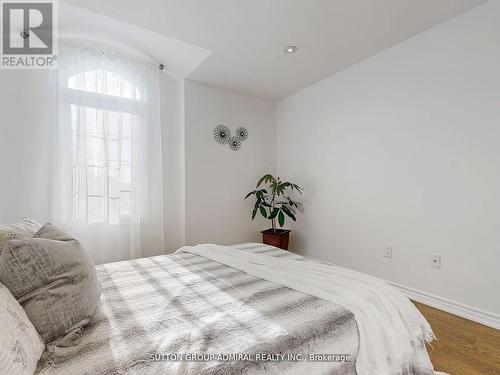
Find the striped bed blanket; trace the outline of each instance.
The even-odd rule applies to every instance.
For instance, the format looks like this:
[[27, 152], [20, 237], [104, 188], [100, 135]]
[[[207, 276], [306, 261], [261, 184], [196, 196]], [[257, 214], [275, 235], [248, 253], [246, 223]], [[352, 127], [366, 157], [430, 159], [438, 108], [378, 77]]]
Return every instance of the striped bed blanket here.
[[[38, 365], [37, 374], [61, 375], [72, 374], [256, 374], [356, 374], [355, 363], [358, 346], [357, 326], [352, 313], [335, 304], [250, 275], [244, 272], [193, 254], [185, 253], [138, 259], [96, 266], [103, 291], [100, 304], [93, 318], [76, 342], [76, 347], [48, 347]], [[306, 259], [292, 253], [261, 244], [240, 244], [232, 247], [245, 251], [281, 257]], [[411, 374], [427, 374], [415, 367], [411, 369]]]

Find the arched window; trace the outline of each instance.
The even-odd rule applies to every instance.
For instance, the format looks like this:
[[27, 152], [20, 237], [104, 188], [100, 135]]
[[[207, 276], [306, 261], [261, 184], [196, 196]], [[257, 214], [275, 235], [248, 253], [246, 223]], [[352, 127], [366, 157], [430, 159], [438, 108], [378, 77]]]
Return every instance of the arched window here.
[[96, 264], [133, 258], [157, 253], [163, 246], [163, 204], [162, 131], [160, 117], [159, 72], [157, 64], [141, 56], [113, 46], [79, 39], [63, 39], [59, 41], [58, 68], [53, 81], [57, 89], [57, 117], [53, 122], [53, 149], [51, 153], [51, 220], [79, 239]]
[[139, 90], [130, 82], [117, 73], [109, 71], [97, 70], [92, 70], [71, 76], [68, 80], [68, 88], [92, 93], [112, 96], [135, 100], [140, 100]]
[[85, 224], [119, 224], [129, 219], [132, 208], [132, 188], [138, 156], [137, 143], [141, 97], [138, 87], [116, 72], [103, 70], [90, 70], [70, 76], [67, 80], [65, 95], [73, 142], [73, 219], [77, 222]]

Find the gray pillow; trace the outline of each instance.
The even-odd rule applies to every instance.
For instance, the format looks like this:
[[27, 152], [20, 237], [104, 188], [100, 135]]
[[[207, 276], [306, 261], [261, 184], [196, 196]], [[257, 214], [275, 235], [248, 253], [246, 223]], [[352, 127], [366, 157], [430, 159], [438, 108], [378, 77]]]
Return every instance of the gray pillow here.
[[83, 249], [79, 242], [49, 223], [45, 225], [31, 238], [21, 238], [7, 241], [3, 251], [0, 255], [0, 280], [11, 292], [23, 307], [31, 321], [46, 344], [57, 339], [56, 345], [72, 345], [72, 340], [91, 319], [95, 311], [101, 292], [101, 288], [98, 282], [94, 264]]
[[29, 218], [23, 218], [21, 221], [15, 224], [6, 224], [0, 225], [0, 254], [6, 241], [23, 237], [31, 237], [41, 228], [41, 224], [34, 220]]

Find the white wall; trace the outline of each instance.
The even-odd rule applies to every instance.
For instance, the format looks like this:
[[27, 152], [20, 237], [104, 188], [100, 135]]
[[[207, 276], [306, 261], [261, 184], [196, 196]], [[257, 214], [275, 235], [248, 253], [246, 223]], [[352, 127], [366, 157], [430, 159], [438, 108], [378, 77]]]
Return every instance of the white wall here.
[[[274, 142], [275, 106], [273, 102], [237, 94], [190, 81], [186, 81], [186, 219], [186, 240], [188, 244], [205, 243], [209, 242], [223, 244], [238, 243], [248, 241], [259, 241], [261, 237], [259, 231], [267, 228], [268, 224], [262, 220], [251, 221], [252, 202], [243, 200], [246, 193], [253, 189], [259, 177], [268, 172], [273, 173], [275, 169]], [[233, 151], [226, 145], [220, 145], [213, 139], [213, 129], [220, 123], [226, 124], [234, 132], [238, 126], [245, 126], [248, 130], [250, 138], [242, 144], [240, 151]]]
[[[253, 188], [256, 181], [262, 174], [275, 171], [274, 148], [274, 130], [275, 116], [274, 103], [221, 90], [191, 82], [186, 83], [188, 92], [184, 93], [184, 81], [161, 73], [160, 82], [163, 160], [165, 252], [172, 252], [185, 244], [186, 240], [190, 243], [207, 242], [229, 243], [260, 240], [260, 230], [265, 229], [268, 224], [261, 220], [254, 223], [250, 220], [252, 202], [243, 200], [245, 193]], [[20, 71], [0, 71], [0, 107], [2, 118], [0, 125], [0, 166], [2, 173], [0, 188], [0, 223], [13, 222], [26, 215], [42, 222], [50, 219], [50, 124], [51, 118], [48, 71]], [[249, 139], [238, 152], [231, 151], [228, 147], [217, 144], [212, 136], [213, 128], [221, 121], [228, 124], [234, 131], [237, 126], [244, 125], [249, 129]], [[185, 142], [184, 100], [187, 101], [187, 137]], [[186, 208], [185, 201], [186, 194], [188, 198]]]
[[165, 253], [171, 253], [185, 244], [185, 192], [184, 181], [185, 177], [184, 138], [184, 80], [175, 78], [167, 74], [160, 74], [160, 100], [162, 129], [163, 171], [164, 233]]
[[[492, 1], [483, 5], [288, 97], [280, 102], [277, 109], [277, 166], [279, 174], [307, 188], [305, 199], [306, 213], [299, 220], [292, 235], [292, 248], [304, 249], [305, 253], [484, 310], [500, 314], [500, 264], [500, 2]], [[429, 267], [432, 253], [442, 254], [442, 269]], [[393, 259], [383, 258], [384, 244], [393, 244]]]
[[50, 149], [49, 126], [50, 122], [49, 117], [48, 72], [39, 70], [22, 71], [14, 70], [0, 70], [0, 223], [6, 223], [15, 221], [24, 216], [34, 217], [41, 221], [47, 220], [49, 216], [49, 153]]

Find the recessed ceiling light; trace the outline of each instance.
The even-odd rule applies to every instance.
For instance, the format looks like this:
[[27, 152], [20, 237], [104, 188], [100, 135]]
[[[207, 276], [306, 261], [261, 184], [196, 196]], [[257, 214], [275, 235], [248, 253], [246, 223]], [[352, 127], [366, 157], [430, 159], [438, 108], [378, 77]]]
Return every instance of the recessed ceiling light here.
[[285, 53], [290, 54], [295, 53], [298, 49], [298, 47], [296, 46], [291, 45], [286, 47], [285, 46], [284, 51]]

